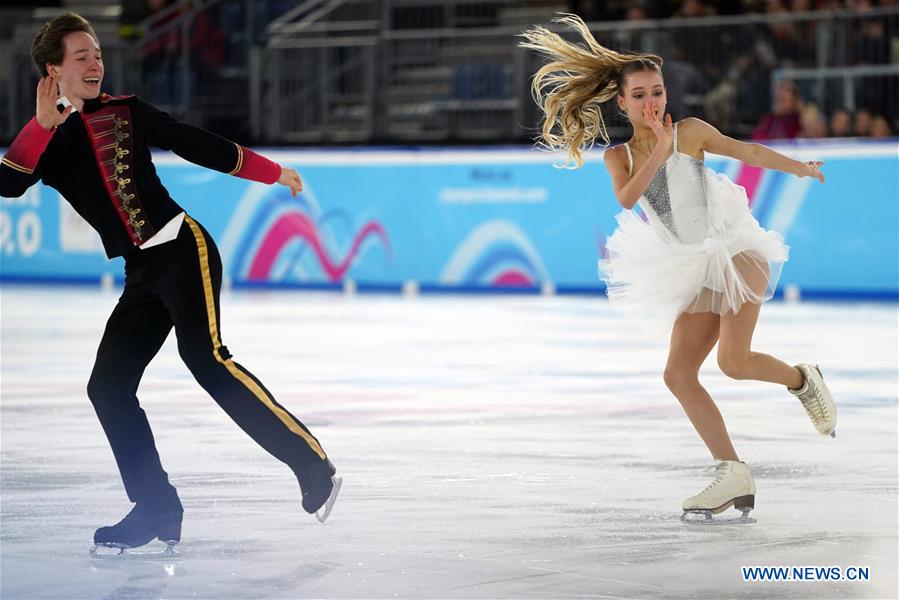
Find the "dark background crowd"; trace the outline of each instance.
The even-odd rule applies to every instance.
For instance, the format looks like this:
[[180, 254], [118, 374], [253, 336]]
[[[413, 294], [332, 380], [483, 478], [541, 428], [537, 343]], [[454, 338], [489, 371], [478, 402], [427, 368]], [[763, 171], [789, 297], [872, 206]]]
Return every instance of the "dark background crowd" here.
[[[526, 0], [520, 21], [511, 20], [502, 2], [471, 0], [454, 6], [455, 13], [435, 2], [392, 2], [387, 21], [391, 29], [402, 30], [518, 26], [547, 21], [558, 11], [572, 11], [596, 26], [599, 42], [618, 50], [658, 53], [665, 61], [664, 72], [669, 90], [669, 108], [675, 120], [690, 116], [703, 118], [736, 137], [763, 139], [846, 137], [891, 137], [899, 127], [899, 74], [856, 76], [849, 92], [838, 75], [818, 80], [808, 72], [822, 65], [829, 68], [899, 65], [899, 18], [894, 14], [883, 17], [883, 7], [899, 6], [899, 0], [634, 0]], [[115, 34], [125, 43], [133, 43], [142, 66], [142, 93], [163, 106], [175, 106], [183, 97], [185, 84], [212, 99], [245, 95], [248, 78], [247, 54], [249, 46], [265, 44], [268, 24], [302, 4], [302, 0], [222, 0], [215, 2], [199, 0], [96, 0], [90, 4], [105, 4], [116, 8]], [[488, 65], [486, 89], [498, 90], [478, 97], [469, 91], [453, 91], [459, 101], [517, 95], [510, 87], [507, 64]], [[186, 118], [197, 120], [215, 115], [236, 126], [248, 120], [246, 113], [216, 112], [215, 105]], [[824, 13], [816, 19], [813, 11], [851, 11], [859, 17], [835, 22]], [[32, 2], [0, 0], [0, 8], [33, 9]], [[47, 0], [40, 5], [78, 10], [79, 2]], [[188, 14], [191, 19], [188, 37], [172, 25]], [[767, 19], [734, 22], [733, 17], [763, 14]], [[455, 66], [458, 72], [477, 72], [478, 65]], [[502, 143], [521, 140], [500, 137], [481, 141]], [[711, 25], [697, 28], [697, 19], [706, 19]], [[183, 60], [185, 44], [191, 59]], [[183, 78], [186, 64], [191, 79]]]

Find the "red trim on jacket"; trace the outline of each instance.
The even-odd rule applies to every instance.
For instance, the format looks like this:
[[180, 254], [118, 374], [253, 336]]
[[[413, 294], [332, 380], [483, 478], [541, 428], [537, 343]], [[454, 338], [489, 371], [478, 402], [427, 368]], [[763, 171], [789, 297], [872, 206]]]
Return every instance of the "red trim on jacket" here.
[[107, 93], [103, 92], [98, 97], [99, 101], [103, 103], [107, 103], [111, 101], [120, 100], [124, 100], [129, 99], [134, 97], [134, 94], [127, 94], [123, 95], [113, 96]]
[[279, 164], [272, 161], [242, 146], [235, 144], [237, 148], [238, 154], [236, 167], [228, 174], [243, 178], [267, 184], [272, 184], [276, 182], [280, 179], [282, 168]]
[[128, 105], [107, 105], [97, 111], [82, 116], [94, 153], [95, 158], [109, 198], [134, 245], [140, 245], [155, 234], [156, 230], [148, 220], [135, 183], [131, 167], [133, 163], [133, 120]]
[[2, 159], [3, 163], [15, 170], [28, 174], [33, 173], [44, 151], [55, 133], [55, 128], [51, 130], [44, 129], [34, 116], [20, 132]]

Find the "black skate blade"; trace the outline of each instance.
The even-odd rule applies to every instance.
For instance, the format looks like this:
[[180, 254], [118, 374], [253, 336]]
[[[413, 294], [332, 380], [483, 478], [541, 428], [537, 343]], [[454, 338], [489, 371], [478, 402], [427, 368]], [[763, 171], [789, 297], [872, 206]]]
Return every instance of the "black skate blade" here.
[[342, 477], [332, 476], [333, 487], [331, 493], [322, 508], [321, 508], [315, 513], [317, 520], [321, 523], [325, 523], [332, 511], [342, 484]]
[[679, 519], [684, 523], [689, 525], [700, 526], [731, 525], [754, 524], [757, 520], [748, 516], [748, 511], [743, 512], [739, 517], [718, 517], [713, 515], [711, 511], [685, 511]]
[[90, 556], [94, 558], [121, 559], [133, 558], [152, 559], [168, 559], [180, 556], [182, 553], [175, 549], [176, 542], [173, 543], [168, 542], [164, 543], [152, 543], [142, 546], [133, 548], [118, 544], [95, 544], [89, 552]]

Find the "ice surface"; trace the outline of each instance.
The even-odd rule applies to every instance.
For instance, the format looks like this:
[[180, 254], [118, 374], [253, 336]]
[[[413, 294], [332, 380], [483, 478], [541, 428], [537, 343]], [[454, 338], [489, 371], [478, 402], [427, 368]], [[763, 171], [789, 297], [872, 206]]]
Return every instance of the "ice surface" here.
[[[695, 527], [680, 523], [680, 502], [710, 482], [708, 453], [660, 379], [667, 346], [616, 315], [601, 298], [344, 296], [312, 293], [237, 292], [223, 295], [223, 340], [239, 360], [318, 436], [345, 480], [339, 501], [326, 525], [300, 510], [297, 485], [290, 472], [247, 438], [202, 391], [179, 360], [173, 335], [146, 373], [139, 394], [155, 431], [160, 454], [187, 510], [178, 557], [91, 558], [88, 553], [93, 528], [119, 520], [129, 509], [113, 459], [85, 392], [94, 352], [117, 294], [92, 289], [4, 286], [2, 290], [2, 337], [0, 597], [12, 598], [896, 598], [897, 586], [897, 307], [892, 304], [770, 304], [763, 309], [754, 347], [792, 362], [819, 362], [839, 405], [837, 439], [817, 435], [797, 400], [776, 385], [726, 379], [710, 357], [703, 370], [705, 385], [718, 401], [741, 457], [753, 467], [758, 488], [752, 526]], [[869, 566], [868, 582], [744, 583], [740, 565]]]

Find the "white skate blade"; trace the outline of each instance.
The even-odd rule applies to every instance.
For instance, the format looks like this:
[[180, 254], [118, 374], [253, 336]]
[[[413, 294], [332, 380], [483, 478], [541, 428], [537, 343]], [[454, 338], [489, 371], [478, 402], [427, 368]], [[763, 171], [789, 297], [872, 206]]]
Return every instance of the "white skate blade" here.
[[704, 526], [715, 525], [729, 525], [748, 524], [757, 523], [756, 519], [752, 518], [748, 516], [749, 512], [748, 510], [742, 512], [741, 516], [737, 517], [716, 517], [710, 510], [691, 510], [689, 511], [684, 511], [680, 519], [684, 523], [690, 525], [700, 525]]
[[96, 558], [125, 558], [129, 557], [140, 558], [153, 558], [166, 559], [178, 556], [182, 554], [174, 548], [177, 542], [167, 542], [162, 545], [151, 542], [143, 546], [132, 548], [119, 545], [112, 545], [104, 544], [94, 545], [89, 552], [90, 556]]
[[335, 503], [342, 484], [342, 477], [332, 476], [333, 487], [330, 495], [324, 504], [315, 514], [316, 517], [320, 523], [324, 523], [332, 512]]

